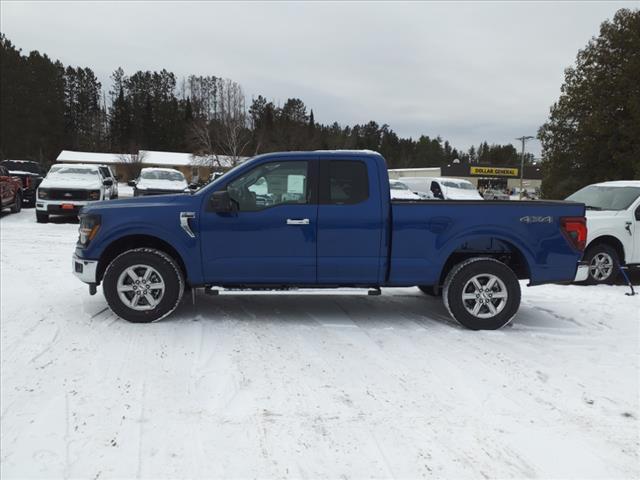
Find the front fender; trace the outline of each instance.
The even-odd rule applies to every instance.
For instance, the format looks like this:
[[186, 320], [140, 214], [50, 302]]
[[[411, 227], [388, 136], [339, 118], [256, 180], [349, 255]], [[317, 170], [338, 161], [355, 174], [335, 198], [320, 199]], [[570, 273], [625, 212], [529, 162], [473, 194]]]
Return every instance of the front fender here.
[[129, 222], [108, 228], [108, 223], [102, 225], [101, 230], [89, 246], [80, 253], [83, 258], [99, 260], [110, 245], [127, 237], [136, 236], [143, 236], [155, 238], [171, 246], [180, 256], [185, 267], [189, 283], [200, 283], [202, 279], [202, 269], [200, 257], [198, 236], [191, 238], [179, 225], [178, 215], [176, 212], [176, 223], [159, 223], [152, 220], [144, 221]]

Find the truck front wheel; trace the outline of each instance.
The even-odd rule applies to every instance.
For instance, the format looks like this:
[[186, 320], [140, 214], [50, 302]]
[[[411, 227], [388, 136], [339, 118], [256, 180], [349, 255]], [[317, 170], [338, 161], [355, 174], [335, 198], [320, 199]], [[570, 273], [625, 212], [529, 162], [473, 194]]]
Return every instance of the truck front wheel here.
[[606, 284], [614, 282], [619, 272], [620, 261], [617, 253], [615, 249], [608, 245], [603, 243], [599, 243], [589, 247], [585, 253], [584, 258], [589, 267], [589, 275], [585, 283], [588, 284]]
[[108, 265], [103, 278], [103, 288], [105, 297], [110, 308], [118, 316], [130, 322], [139, 323], [149, 323], [160, 319], [172, 313], [178, 305], [184, 292], [184, 279], [179, 266], [172, 257], [161, 251], [149, 248], [141, 248], [127, 251], [119, 255]]
[[474, 330], [495, 330], [507, 325], [515, 315], [520, 305], [521, 294], [520, 285], [515, 274], [507, 265], [492, 258], [481, 257], [469, 259], [453, 267], [445, 281], [443, 293], [443, 302], [453, 318], [465, 327]]

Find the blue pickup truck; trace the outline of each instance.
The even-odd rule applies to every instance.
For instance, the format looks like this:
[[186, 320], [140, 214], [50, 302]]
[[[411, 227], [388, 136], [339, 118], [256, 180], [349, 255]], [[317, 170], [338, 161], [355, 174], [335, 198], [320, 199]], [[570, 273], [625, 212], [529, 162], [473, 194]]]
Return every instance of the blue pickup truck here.
[[578, 266], [586, 240], [585, 206], [581, 203], [537, 201], [522, 202], [492, 201], [391, 200], [386, 162], [380, 154], [368, 151], [277, 152], [254, 157], [194, 193], [98, 202], [85, 206], [80, 215], [79, 240], [72, 260], [74, 273], [90, 286], [91, 295], [101, 283], [108, 305], [119, 317], [132, 322], [152, 322], [167, 316], [177, 307], [186, 289], [217, 287], [255, 289], [362, 287], [378, 294], [381, 287], [418, 286], [424, 293], [442, 296], [446, 308], [459, 323], [471, 329], [497, 329], [510, 322], [519, 308], [521, 293], [519, 279], [530, 279], [530, 285], [571, 281], [587, 270]]

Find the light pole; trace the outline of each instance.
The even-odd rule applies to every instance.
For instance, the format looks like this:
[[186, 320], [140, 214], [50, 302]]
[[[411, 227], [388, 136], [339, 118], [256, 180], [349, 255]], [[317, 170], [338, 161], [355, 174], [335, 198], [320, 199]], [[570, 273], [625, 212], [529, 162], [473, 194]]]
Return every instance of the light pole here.
[[525, 145], [526, 141], [536, 138], [532, 136], [522, 136], [515, 139], [522, 142], [521, 158], [520, 179], [520, 184], [519, 199], [522, 200], [523, 192], [523, 185], [524, 163], [524, 157]]

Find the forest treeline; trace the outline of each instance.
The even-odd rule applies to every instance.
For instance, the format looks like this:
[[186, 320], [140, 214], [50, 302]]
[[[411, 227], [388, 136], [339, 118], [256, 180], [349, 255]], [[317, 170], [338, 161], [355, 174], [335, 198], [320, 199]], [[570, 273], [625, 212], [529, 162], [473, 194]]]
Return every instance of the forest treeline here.
[[103, 86], [91, 68], [67, 66], [36, 51], [24, 54], [3, 34], [0, 39], [0, 158], [36, 159], [45, 164], [51, 163], [62, 149], [97, 152], [132, 153], [142, 150], [189, 152], [214, 159], [216, 154], [234, 158], [275, 151], [329, 149], [371, 149], [383, 154], [392, 168], [441, 166], [455, 160], [502, 165], [519, 162], [519, 154], [512, 145], [491, 145], [486, 142], [463, 152], [441, 138], [423, 135], [416, 139], [400, 137], [389, 125], [371, 121], [362, 125], [344, 126], [336, 122], [326, 125], [315, 121], [314, 111], [298, 98], [290, 98], [280, 105], [260, 95], [248, 101], [240, 85], [232, 80], [211, 76], [192, 75], [180, 79], [167, 70], [125, 73], [120, 67], [113, 72], [109, 86]]

